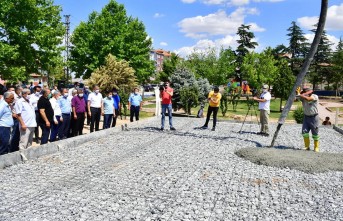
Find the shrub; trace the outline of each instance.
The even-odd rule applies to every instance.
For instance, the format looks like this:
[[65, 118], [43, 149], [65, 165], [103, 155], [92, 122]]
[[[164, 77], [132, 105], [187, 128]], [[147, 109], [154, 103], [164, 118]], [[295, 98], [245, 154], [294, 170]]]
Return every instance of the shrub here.
[[293, 118], [295, 119], [296, 123], [301, 124], [303, 122], [304, 114], [303, 109], [302, 107], [298, 107], [293, 113]]

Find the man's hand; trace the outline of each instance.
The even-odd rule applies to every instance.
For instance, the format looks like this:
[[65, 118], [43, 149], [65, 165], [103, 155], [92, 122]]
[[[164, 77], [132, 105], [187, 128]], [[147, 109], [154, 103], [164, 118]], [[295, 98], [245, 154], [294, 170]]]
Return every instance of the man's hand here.
[[23, 125], [21, 125], [21, 129], [22, 131], [26, 131], [27, 127], [25, 124]]
[[61, 116], [60, 118], [60, 122], [63, 122], [63, 118]]
[[53, 122], [57, 125], [58, 123], [57, 119], [56, 121]]
[[46, 122], [46, 127], [50, 128], [50, 126], [51, 126], [49, 121]]
[[91, 117], [92, 116], [90, 111], [89, 110], [88, 115]]
[[74, 115], [74, 119], [77, 120], [77, 115]]

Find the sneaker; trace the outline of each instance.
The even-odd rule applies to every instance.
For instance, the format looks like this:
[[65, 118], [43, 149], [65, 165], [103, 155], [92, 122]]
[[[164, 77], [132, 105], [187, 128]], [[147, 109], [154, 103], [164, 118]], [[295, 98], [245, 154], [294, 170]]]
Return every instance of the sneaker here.
[[211, 131], [215, 131], [215, 127], [214, 126], [211, 130]]
[[177, 130], [173, 127], [171, 127], [170, 130], [174, 131]]
[[162, 131], [164, 131], [164, 128], [159, 129]]
[[207, 126], [203, 126], [199, 129], [208, 129], [208, 127]]

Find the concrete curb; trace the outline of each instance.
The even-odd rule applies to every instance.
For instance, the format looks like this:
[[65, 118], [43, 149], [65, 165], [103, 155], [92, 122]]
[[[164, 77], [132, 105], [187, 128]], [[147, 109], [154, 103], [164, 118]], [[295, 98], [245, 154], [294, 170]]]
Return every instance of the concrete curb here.
[[[107, 136], [113, 135], [117, 133], [122, 131], [121, 127], [111, 128], [91, 133], [54, 142], [38, 146], [32, 147], [27, 148], [27, 149], [7, 154], [3, 155], [0, 155], [0, 170], [10, 166], [25, 162], [29, 160], [33, 160], [46, 155], [57, 153], [57, 152], [73, 148], [88, 142], [106, 137]], [[129, 128], [143, 124], [151, 121], [156, 120], [156, 117], [151, 117], [128, 125]]]
[[335, 125], [333, 125], [333, 129], [337, 131], [338, 132], [343, 135], [343, 129], [339, 127], [338, 127]]

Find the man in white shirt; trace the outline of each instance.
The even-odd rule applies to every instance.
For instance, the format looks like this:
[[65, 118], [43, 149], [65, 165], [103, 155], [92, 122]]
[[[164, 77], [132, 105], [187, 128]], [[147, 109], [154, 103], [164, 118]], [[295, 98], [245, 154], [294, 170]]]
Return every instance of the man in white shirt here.
[[[40, 115], [37, 107], [38, 101], [41, 96], [41, 90], [42, 90], [41, 86], [34, 86], [33, 91], [34, 92], [30, 97], [30, 102], [33, 107], [34, 107], [36, 117], [36, 121], [37, 123], [39, 119], [39, 115]], [[35, 136], [35, 139], [38, 144], [39, 134], [39, 130], [37, 125], [34, 132]]]
[[50, 141], [51, 142], [57, 141], [56, 140], [56, 139], [59, 129], [61, 126], [63, 122], [62, 113], [58, 100], [60, 97], [60, 92], [57, 90], [56, 89], [53, 93], [53, 97], [49, 100], [51, 104], [52, 108], [54, 112], [54, 123], [51, 128]]
[[263, 85], [262, 92], [262, 93], [259, 98], [256, 97], [252, 98], [259, 103], [260, 116], [261, 128], [260, 132], [258, 133], [257, 134], [265, 136], [269, 136], [269, 123], [270, 105], [271, 95], [268, 90], [268, 85]]
[[17, 118], [20, 124], [19, 123], [20, 134], [19, 149], [22, 150], [32, 145], [33, 137], [35, 128], [37, 127], [36, 117], [34, 108], [30, 102], [30, 90], [28, 89], [23, 89], [22, 92], [22, 98], [21, 98], [16, 102], [15, 107]]
[[99, 124], [102, 113], [103, 114], [102, 109], [103, 111], [103, 104], [102, 102], [103, 98], [101, 94], [98, 86], [97, 85], [93, 87], [93, 92], [89, 94], [88, 99], [88, 115], [90, 115], [91, 119], [90, 129], [90, 133], [94, 131], [94, 125], [95, 127], [95, 131], [97, 131], [99, 130]]

